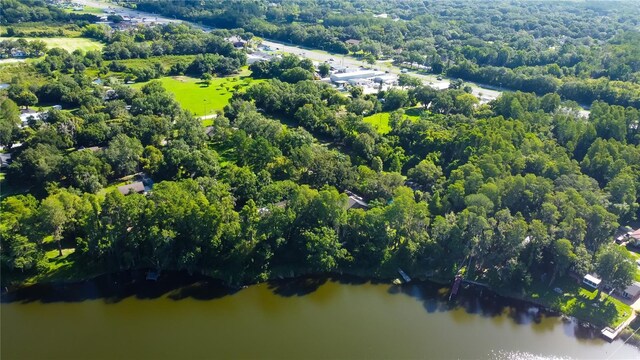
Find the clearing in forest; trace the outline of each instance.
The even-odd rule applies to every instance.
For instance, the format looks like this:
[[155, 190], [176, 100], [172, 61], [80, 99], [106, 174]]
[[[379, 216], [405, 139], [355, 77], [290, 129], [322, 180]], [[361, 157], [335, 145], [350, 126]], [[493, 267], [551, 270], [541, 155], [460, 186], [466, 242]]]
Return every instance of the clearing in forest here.
[[[222, 110], [228, 103], [234, 92], [240, 90], [257, 81], [250, 77], [244, 76], [213, 78], [208, 86], [201, 80], [196, 78], [185, 76], [179, 76], [175, 77], [165, 77], [157, 79], [162, 83], [166, 90], [174, 94], [175, 98], [180, 104], [182, 108], [190, 111], [197, 116], [201, 116], [215, 113], [216, 110]], [[137, 83], [131, 86], [139, 89], [147, 83]]]
[[[77, 49], [85, 51], [94, 50], [101, 50], [104, 45], [101, 43], [91, 39], [85, 38], [73, 37], [75, 38], [67, 37], [24, 37], [23, 39], [29, 41], [40, 40], [46, 43], [48, 49], [57, 47], [72, 52]], [[17, 37], [6, 37], [1, 40], [15, 40], [20, 39]]]

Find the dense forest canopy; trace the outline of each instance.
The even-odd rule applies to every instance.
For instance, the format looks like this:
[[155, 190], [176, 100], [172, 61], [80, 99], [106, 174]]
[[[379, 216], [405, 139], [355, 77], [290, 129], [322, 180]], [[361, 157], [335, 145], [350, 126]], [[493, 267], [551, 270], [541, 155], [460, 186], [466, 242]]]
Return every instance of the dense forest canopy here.
[[[546, 2], [276, 1], [137, 1], [139, 9], [167, 13], [218, 27], [245, 29], [205, 33], [184, 25], [160, 25], [113, 32], [97, 24], [84, 24], [81, 34], [104, 42], [102, 51], [50, 49], [41, 58], [25, 65], [40, 81], [16, 76], [0, 97], [0, 144], [13, 155], [5, 183], [22, 190], [2, 198], [0, 216], [1, 261], [4, 283], [19, 282], [22, 276], [47, 272], [47, 251], [73, 249], [74, 265], [87, 273], [140, 269], [179, 270], [210, 275], [235, 284], [263, 280], [276, 276], [337, 271], [374, 276], [393, 275], [399, 266], [410, 272], [448, 280], [462, 268], [494, 286], [519, 290], [544, 277], [546, 284], [571, 271], [583, 275], [594, 270], [609, 274], [625, 267], [611, 283], [620, 288], [631, 281], [634, 268], [621, 246], [611, 246], [617, 227], [638, 220], [640, 187], [640, 113], [638, 105], [638, 9], [630, 3], [590, 2]], [[249, 66], [253, 77], [262, 79], [237, 91], [206, 129], [156, 78], [166, 75], [192, 75], [208, 81], [214, 76], [238, 76], [247, 59], [245, 53], [224, 40], [230, 33], [278, 38], [337, 52], [353, 51], [397, 58], [400, 63], [414, 58], [462, 78], [495, 75], [489, 83], [509, 78], [526, 91], [507, 92], [483, 106], [460, 82], [439, 91], [405, 75], [402, 86], [368, 95], [356, 86], [344, 92], [314, 78], [314, 63], [289, 54]], [[144, 194], [116, 190], [134, 176], [153, 180], [152, 190]], [[383, 112], [389, 116], [390, 132], [380, 133], [362, 115]], [[21, 123], [21, 109], [61, 104], [63, 109], [47, 108], [44, 115]], [[37, 2], [2, 0], [5, 21], [9, 10]], [[590, 115], [584, 118], [567, 98], [591, 104]], [[358, 48], [348, 49], [344, 39], [362, 40]], [[360, 208], [351, 208], [354, 193], [362, 196]], [[132, 81], [145, 82], [139, 91], [126, 84]], [[132, 59], [143, 59], [143, 65], [128, 67]], [[93, 80], [110, 75], [106, 86]], [[35, 11], [30, 21], [46, 17]], [[170, 67], [160, 61], [171, 58]]]

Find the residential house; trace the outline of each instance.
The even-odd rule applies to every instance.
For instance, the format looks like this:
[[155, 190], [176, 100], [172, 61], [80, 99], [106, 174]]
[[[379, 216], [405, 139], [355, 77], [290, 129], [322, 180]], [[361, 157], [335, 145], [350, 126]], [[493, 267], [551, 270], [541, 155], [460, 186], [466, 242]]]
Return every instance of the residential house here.
[[15, 58], [23, 58], [27, 56], [26, 52], [21, 49], [18, 49], [14, 48], [12, 49], [11, 50], [11, 56]]
[[635, 246], [640, 246], [640, 228], [637, 229], [628, 233], [628, 238], [630, 243], [631, 243]]
[[369, 206], [367, 202], [365, 202], [363, 198], [348, 190], [344, 191], [348, 196], [348, 200], [347, 209], [367, 209]]
[[97, 146], [93, 146], [91, 147], [84, 147], [77, 149], [80, 151], [87, 151], [96, 152], [104, 150], [104, 147]]
[[[288, 200], [285, 200], [272, 204], [273, 207], [278, 208], [284, 209], [287, 205], [288, 204]], [[262, 207], [258, 209], [258, 213], [261, 215], [265, 215], [269, 213], [270, 211], [269, 207]]]
[[0, 153], [0, 168], [4, 168], [8, 166], [11, 163], [12, 159], [12, 155], [9, 153]]
[[588, 274], [584, 276], [583, 280], [583, 284], [587, 285], [595, 289], [596, 289], [600, 286], [601, 280], [594, 275]]
[[43, 119], [45, 118], [47, 113], [45, 112], [36, 112], [35, 110], [29, 109], [23, 109], [25, 110], [21, 110], [20, 119], [23, 127], [28, 125], [30, 119], [31, 120], [36, 120]]
[[145, 187], [142, 181], [137, 181], [130, 184], [120, 186], [117, 188], [120, 193], [124, 195], [128, 195], [132, 193], [144, 193], [145, 191]]
[[232, 36], [226, 39], [226, 40], [232, 43], [235, 48], [243, 48], [247, 45], [247, 41], [244, 40], [238, 36]]
[[349, 45], [355, 46], [359, 45], [361, 41], [356, 39], [349, 39], [344, 42]]
[[625, 288], [621, 295], [624, 298], [632, 302], [633, 302], [637, 301], [640, 297], [640, 282], [634, 282], [634, 283]]

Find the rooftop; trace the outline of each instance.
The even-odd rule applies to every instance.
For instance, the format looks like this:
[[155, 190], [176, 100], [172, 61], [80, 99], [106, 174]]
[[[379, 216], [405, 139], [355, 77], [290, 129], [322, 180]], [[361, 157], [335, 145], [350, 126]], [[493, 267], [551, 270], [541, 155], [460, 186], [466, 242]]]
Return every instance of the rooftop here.
[[584, 276], [584, 279], [589, 281], [595, 284], [595, 285], [599, 285], [601, 283], [601, 279], [598, 278], [593, 275], [589, 274], [588, 274]]
[[640, 282], [635, 282], [625, 288], [624, 292], [625, 292], [633, 297], [634, 297], [639, 294], [640, 294]]
[[124, 195], [127, 195], [133, 192], [134, 193], [141, 193], [145, 191], [145, 188], [143, 182], [139, 181], [129, 184], [120, 186], [117, 188], [120, 193]]

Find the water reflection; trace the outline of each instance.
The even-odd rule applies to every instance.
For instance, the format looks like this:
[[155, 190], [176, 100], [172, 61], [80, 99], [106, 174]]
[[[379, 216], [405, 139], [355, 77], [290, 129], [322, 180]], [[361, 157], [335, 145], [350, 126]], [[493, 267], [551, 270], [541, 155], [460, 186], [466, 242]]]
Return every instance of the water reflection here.
[[[336, 276], [278, 280], [242, 289], [232, 289], [215, 280], [202, 277], [164, 273], [158, 282], [144, 281], [144, 273], [115, 275], [77, 284], [34, 286], [4, 295], [2, 307], [2, 358], [212, 358], [358, 358], [375, 359], [436, 358], [551, 359], [550, 355], [568, 355], [579, 358], [605, 358], [622, 345], [621, 340], [610, 344], [599, 339], [597, 331], [580, 327], [576, 321], [560, 321], [557, 315], [523, 301], [514, 301], [474, 287], [462, 288], [454, 301], [448, 301], [448, 287], [422, 281], [398, 286], [385, 283], [372, 283], [360, 278]], [[616, 358], [640, 358], [637, 349], [624, 345]], [[32, 338], [39, 338], [42, 346], [29, 346]], [[77, 344], [73, 347], [56, 346], [70, 342]], [[90, 331], [78, 324], [92, 324]]]

